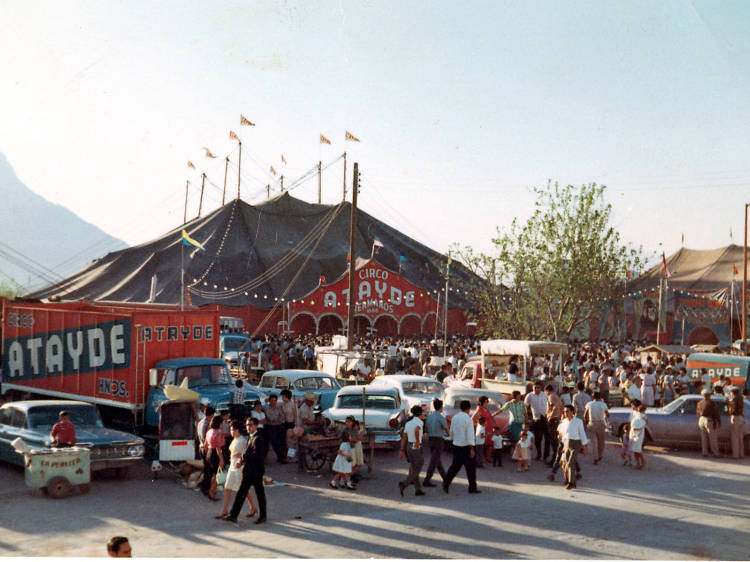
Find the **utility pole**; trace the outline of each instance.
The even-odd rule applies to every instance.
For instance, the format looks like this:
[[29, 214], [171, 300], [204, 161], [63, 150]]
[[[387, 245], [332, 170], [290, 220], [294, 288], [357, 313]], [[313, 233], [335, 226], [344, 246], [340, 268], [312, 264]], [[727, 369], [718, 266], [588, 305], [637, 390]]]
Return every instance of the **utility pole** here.
[[240, 140], [238, 139], [239, 150], [238, 167], [238, 189], [237, 198], [239, 201], [240, 197], [240, 192], [241, 170], [241, 162], [242, 144]]
[[284, 177], [282, 174], [280, 177], [280, 182], [281, 190], [283, 193], [284, 189]]
[[227, 157], [225, 157], [225, 172], [223, 188], [222, 199], [222, 207], [225, 203], [226, 185], [227, 178], [228, 164], [229, 160], [227, 155]]
[[747, 355], [747, 297], [746, 293], [747, 285], [748, 249], [748, 207], [750, 204], [745, 203], [745, 208], [744, 239], [743, 278], [742, 303], [741, 319], [742, 323], [743, 355]]
[[352, 202], [350, 218], [350, 248], [349, 253], [350, 257], [349, 270], [349, 284], [347, 326], [347, 350], [351, 351], [353, 348], [354, 307], [354, 303], [355, 291], [354, 287], [355, 273], [355, 251], [356, 215], [357, 211], [358, 179], [358, 163], [355, 162], [353, 168], [353, 183]]
[[318, 166], [318, 204], [321, 204], [322, 198], [322, 180], [321, 176], [322, 168], [322, 163], [323, 162], [319, 161]]
[[186, 192], [185, 199], [184, 212], [184, 216], [183, 225], [187, 223], [186, 218], [187, 208], [188, 196], [189, 180], [187, 180], [186, 183]]
[[200, 195], [199, 207], [198, 218], [200, 218], [202, 209], [202, 202], [204, 191], [204, 190], [206, 175], [204, 172], [202, 175], [202, 177], [201, 194]]
[[344, 163], [343, 184], [343, 196], [342, 201], [346, 201], [347, 190], [346, 185], [346, 181], [347, 159], [347, 153], [345, 152], [343, 153]]

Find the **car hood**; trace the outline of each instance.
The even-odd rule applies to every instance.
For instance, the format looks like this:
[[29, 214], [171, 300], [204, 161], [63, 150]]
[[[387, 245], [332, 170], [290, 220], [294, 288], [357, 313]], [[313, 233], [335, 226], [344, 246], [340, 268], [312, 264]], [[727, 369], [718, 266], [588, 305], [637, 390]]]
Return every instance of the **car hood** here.
[[[76, 439], [78, 443], [91, 443], [96, 446], [131, 443], [143, 443], [143, 439], [135, 435], [125, 432], [109, 428], [92, 426], [79, 426], [75, 427], [76, 435]], [[35, 428], [31, 431], [38, 434], [38, 442], [42, 443], [47, 441], [51, 427], [47, 428]], [[28, 440], [24, 436], [24, 441]]]

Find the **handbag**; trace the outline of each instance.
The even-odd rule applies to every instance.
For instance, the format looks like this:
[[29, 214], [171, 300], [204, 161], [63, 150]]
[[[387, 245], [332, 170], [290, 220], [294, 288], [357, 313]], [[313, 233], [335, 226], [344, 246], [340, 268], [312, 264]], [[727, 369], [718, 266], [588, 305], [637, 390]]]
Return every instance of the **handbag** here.
[[223, 487], [226, 481], [227, 473], [227, 471], [223, 469], [219, 469], [216, 474], [216, 479], [218, 488], [219, 487]]

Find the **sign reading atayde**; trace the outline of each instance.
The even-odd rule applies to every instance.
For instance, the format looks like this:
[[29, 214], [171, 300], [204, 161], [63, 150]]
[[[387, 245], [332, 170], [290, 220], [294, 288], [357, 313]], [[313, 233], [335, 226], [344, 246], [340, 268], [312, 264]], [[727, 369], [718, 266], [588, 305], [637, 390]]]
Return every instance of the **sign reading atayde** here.
[[[415, 315], [422, 321], [428, 314], [436, 312], [437, 301], [424, 290], [412, 284], [396, 273], [385, 268], [372, 259], [355, 271], [355, 284], [354, 313], [358, 316], [365, 316], [372, 322], [384, 315], [392, 317], [397, 321], [408, 315]], [[296, 300], [292, 305], [292, 317], [300, 313], [307, 313], [318, 319], [328, 314], [345, 318], [347, 313], [349, 290], [348, 272], [336, 281], [327, 285], [323, 284], [304, 298]]]

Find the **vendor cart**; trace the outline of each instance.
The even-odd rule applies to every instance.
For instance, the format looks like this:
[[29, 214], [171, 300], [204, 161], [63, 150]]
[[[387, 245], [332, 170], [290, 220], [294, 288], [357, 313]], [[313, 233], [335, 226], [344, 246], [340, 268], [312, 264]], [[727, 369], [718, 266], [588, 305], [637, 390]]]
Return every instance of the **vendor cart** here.
[[41, 488], [45, 495], [57, 499], [70, 495], [74, 486], [78, 486], [81, 493], [87, 493], [90, 488], [90, 452], [88, 448], [78, 446], [65, 448], [33, 449], [24, 452], [25, 460], [25, 482], [27, 486], [34, 488]]
[[[341, 442], [341, 438], [335, 434], [329, 435], [309, 434], [300, 438], [298, 444], [298, 463], [299, 471], [309, 470], [314, 471], [319, 471], [325, 466], [326, 462], [330, 463], [331, 469], [334, 462]], [[375, 440], [371, 434], [367, 433], [362, 439], [362, 444], [364, 457], [364, 461], [368, 468], [368, 472], [372, 472], [372, 464], [374, 452]]]

